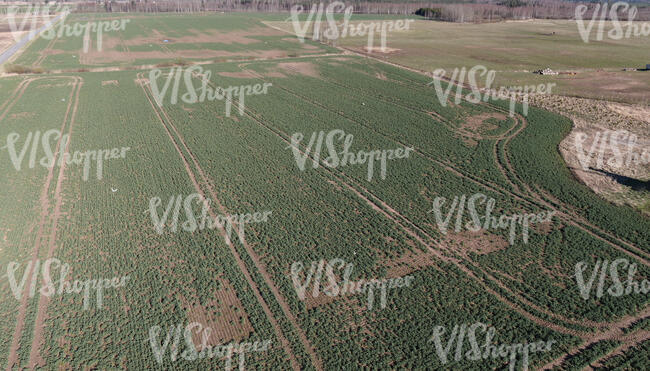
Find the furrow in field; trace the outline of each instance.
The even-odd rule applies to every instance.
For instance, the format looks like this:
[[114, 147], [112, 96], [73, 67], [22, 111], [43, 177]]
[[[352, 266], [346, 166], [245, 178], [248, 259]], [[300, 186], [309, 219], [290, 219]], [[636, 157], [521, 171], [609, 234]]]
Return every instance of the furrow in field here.
[[[46, 364], [40, 354], [40, 349], [44, 341], [43, 335], [44, 327], [44, 323], [47, 318], [47, 309], [50, 298], [46, 296], [41, 296], [38, 305], [37, 316], [35, 321], [33, 338], [30, 350], [29, 368], [44, 367]], [[61, 216], [61, 207], [63, 199], [61, 195], [62, 191], [62, 183], [65, 178], [64, 174], [67, 161], [63, 161], [60, 167], [54, 195], [55, 205], [51, 218], [52, 227], [50, 229], [50, 233], [47, 238], [49, 242], [47, 254], [47, 259], [52, 258], [56, 247], [56, 236], [58, 229], [58, 223]], [[72, 88], [77, 90], [74, 96], [74, 104], [69, 121], [68, 130], [69, 139], [65, 144], [64, 153], [69, 153], [70, 144], [72, 137], [72, 132], [78, 107], [81, 87], [83, 86], [83, 78], [77, 77], [77, 85]]]
[[[223, 226], [218, 226], [220, 233], [225, 240], [237, 262], [239, 268], [246, 278], [252, 291], [263, 309], [268, 319], [275, 331], [277, 337], [280, 341], [291, 362], [291, 365], [294, 370], [299, 370], [300, 368], [289, 342], [281, 331], [280, 327], [267, 304], [262, 297], [258, 287], [253, 280], [243, 260], [234, 247], [227, 234]], [[143, 75], [139, 74], [139, 78], [141, 82], [141, 86], [151, 106], [177, 151], [185, 166], [187, 173], [199, 194], [206, 198], [205, 194], [195, 176], [188, 161], [179, 146], [179, 144], [170, 131], [168, 124], [176, 131], [164, 110], [158, 110], [157, 105], [153, 102], [149, 88], [141, 81], [145, 81]], [[207, 186], [215, 202], [219, 203], [208, 183], [205, 178], [203, 180]], [[213, 218], [216, 218], [216, 213], [209, 206], [208, 211]], [[185, 145], [179, 137], [178, 141], [187, 149]], [[164, 120], [162, 116], [166, 116]]]
[[[434, 239], [425, 233], [430, 242], [425, 241], [411, 230], [398, 221], [397, 219], [402, 219], [407, 221], [412, 225], [416, 225], [414, 223], [391, 207], [380, 199], [373, 195], [373, 197], [378, 199], [386, 208], [396, 214], [392, 215], [385, 211], [377, 204], [371, 201], [366, 197], [357, 189], [341, 177], [345, 178], [352, 182], [356, 183], [346, 175], [335, 169], [330, 170], [322, 159], [317, 159], [313, 154], [309, 154], [309, 157], [316, 161], [323, 163], [318, 169], [330, 173], [340, 184], [345, 186], [370, 205], [375, 210], [379, 212], [397, 226], [408, 235], [414, 238], [428, 250], [443, 261], [450, 262], [457, 266], [458, 268], [481, 285], [485, 290], [507, 306], [538, 325], [551, 329], [558, 332], [575, 336], [582, 338], [589, 336], [589, 334], [564, 327], [538, 317], [520, 307], [491, 288], [486, 284], [456, 258], [451, 258], [443, 255], [432, 246]], [[258, 114], [246, 107], [244, 112], [249, 117], [265, 128], [272, 132], [287, 144], [291, 145], [288, 134], [279, 129], [266, 124], [260, 119]], [[442, 248], [446, 251], [452, 251], [447, 247], [437, 242], [437, 246]], [[364, 191], [371, 194], [367, 189], [363, 188]], [[300, 150], [303, 155], [307, 153]], [[335, 173], [340, 174], [339, 178]]]
[[[577, 227], [598, 239], [607, 243], [610, 245], [648, 265], [648, 261], [632, 252], [592, 232], [587, 228], [591, 228], [611, 238], [628, 247], [641, 255], [645, 255], [645, 253], [637, 247], [630, 243], [601, 229], [601, 228], [587, 221], [564, 204], [560, 203], [562, 210], [559, 215], [563, 220], [569, 224]], [[515, 191], [510, 191], [502, 187], [483, 179], [479, 179], [472, 177], [476, 184], [481, 185], [486, 188], [504, 195], [510, 195], [521, 201], [554, 209], [556, 208], [547, 202], [540, 195], [536, 194], [517, 177], [517, 180], [526, 187], [529, 193], [519, 191], [519, 187], [513, 182], [508, 174], [503, 168], [499, 161], [499, 157], [495, 155], [495, 162], [502, 175]], [[406, 144], [383, 133], [370, 126], [348, 117], [342, 113], [331, 109], [317, 102], [314, 102], [303, 96], [288, 89], [275, 85], [295, 96], [331, 112], [335, 113], [386, 137], [402, 145]], [[508, 135], [517, 125], [512, 126], [507, 132], [500, 136], [496, 137], [495, 150], [500, 141], [506, 140], [506, 144], [526, 127], [527, 121], [517, 113], [516, 118], [522, 124], [515, 132]], [[456, 168], [453, 164], [447, 161], [438, 161], [431, 156], [427, 156], [428, 159], [439, 164], [444, 164], [469, 179], [470, 175], [464, 173], [464, 171]], [[413, 111], [427, 114], [431, 113], [409, 107], [377, 97], [373, 96], [373, 98], [388, 103]], [[510, 168], [512, 174], [516, 177], [516, 174], [510, 163], [506, 153], [505, 161]], [[493, 105], [488, 105], [496, 110], [505, 113], [509, 112]], [[444, 122], [448, 122], [446, 118], [436, 114], [436, 117]], [[415, 149], [420, 155], [426, 152]], [[450, 122], [446, 127], [453, 127]], [[349, 88], [347, 85], [339, 84], [340, 85]], [[576, 222], [576, 217], [581, 224]]]
[[[41, 192], [40, 199], [41, 208], [40, 219], [37, 230], [35, 244], [32, 250], [32, 264], [27, 277], [28, 277], [22, 295], [22, 299], [17, 318], [8, 359], [7, 370], [17, 367], [18, 357], [18, 352], [20, 345], [20, 339], [22, 335], [25, 322], [26, 314], [29, 298], [29, 291], [32, 284], [32, 273], [36, 265], [36, 261], [39, 257], [40, 248], [45, 238], [45, 230], [50, 214], [49, 210], [50, 208], [49, 196], [50, 186], [54, 178], [54, 172], [55, 166], [50, 167]], [[72, 109], [73, 101], [73, 97], [78, 93], [77, 86], [79, 83], [79, 78], [75, 77], [65, 77], [72, 79], [73, 83], [68, 102], [69, 102], [61, 128], [61, 132], [64, 132]], [[54, 153], [55, 164], [60, 150], [62, 137], [60, 137], [57, 142]], [[17, 98], [20, 98], [29, 84], [33, 81], [47, 78], [36, 78], [29, 81], [23, 89]], [[15, 101], [7, 107], [7, 111], [0, 117], [0, 121], [4, 117]]]

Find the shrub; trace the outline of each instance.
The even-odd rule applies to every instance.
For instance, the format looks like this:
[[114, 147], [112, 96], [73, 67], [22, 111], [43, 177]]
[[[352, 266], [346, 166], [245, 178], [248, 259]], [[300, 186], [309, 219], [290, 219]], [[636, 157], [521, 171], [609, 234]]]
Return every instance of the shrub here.
[[163, 67], [182, 66], [186, 66], [190, 64], [190, 62], [183, 58], [176, 58], [175, 60], [166, 62], [160, 63], [155, 66], [159, 67]]
[[5, 67], [5, 72], [9, 73], [24, 74], [31, 74], [29, 73], [37, 74], [41, 74], [45, 72], [46, 71], [42, 68], [38, 67], [33, 67], [25, 66], [14, 64], [7, 64]]
[[431, 19], [439, 19], [441, 18], [442, 10], [441, 8], [419, 8], [415, 13], [415, 15], [417, 15], [425, 17]]

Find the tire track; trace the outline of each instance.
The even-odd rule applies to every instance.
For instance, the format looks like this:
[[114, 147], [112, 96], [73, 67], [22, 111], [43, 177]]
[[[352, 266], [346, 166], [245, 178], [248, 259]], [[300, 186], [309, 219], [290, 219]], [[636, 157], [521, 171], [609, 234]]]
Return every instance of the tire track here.
[[[571, 212], [568, 206], [561, 204], [562, 210], [558, 216], [562, 217], [563, 221], [580, 229], [594, 237], [635, 258], [650, 266], [650, 262], [620, 246], [590, 231], [585, 225], [627, 246], [641, 255], [646, 253], [632, 244], [612, 234], [589, 222], [575, 212]], [[522, 192], [510, 191], [486, 180], [474, 178], [474, 183], [503, 195], [509, 195], [521, 201], [541, 207], [556, 209], [556, 207], [548, 203], [540, 196], [531, 191], [525, 183], [517, 177], [518, 181], [530, 190], [528, 196]], [[377, 130], [371, 126], [346, 116], [338, 111], [333, 110], [319, 103], [310, 100], [298, 94], [276, 84], [280, 88], [312, 104], [339, 115], [350, 121], [369, 129], [404, 146], [408, 145]], [[517, 113], [516, 118], [521, 125], [515, 132], [507, 136], [505, 136], [517, 126], [516, 122], [494, 145], [496, 146], [501, 139], [509, 141], [517, 135], [527, 126], [527, 121]], [[495, 162], [503, 177], [515, 190], [519, 190], [518, 186], [511, 180], [499, 162], [499, 158], [495, 153]], [[466, 178], [471, 177], [447, 161], [439, 161], [427, 154], [428, 159], [438, 164], [444, 164], [461, 174]], [[371, 97], [383, 102], [388, 103], [413, 111], [431, 115], [432, 113], [414, 109], [395, 102], [388, 101], [376, 96]], [[436, 113], [434, 116], [441, 120], [446, 127], [453, 126], [448, 120]], [[517, 175], [507, 157], [506, 144], [504, 150], [505, 160], [510, 167], [512, 174]], [[499, 107], [488, 104], [492, 108], [503, 113], [510, 113]], [[420, 155], [425, 152], [416, 150]], [[531, 201], [525, 197], [532, 197]], [[347, 88], [349, 86], [338, 84]], [[576, 219], [583, 224], [577, 223]], [[488, 183], [492, 188], [487, 187]]]
[[[352, 190], [358, 196], [368, 203], [375, 210], [379, 212], [397, 225], [403, 232], [412, 237], [421, 244], [431, 253], [446, 262], [453, 263], [455, 266], [477, 282], [486, 291], [507, 306], [524, 317], [539, 325], [561, 333], [567, 334], [582, 338], [589, 336], [588, 333], [581, 332], [561, 326], [538, 317], [520, 307], [491, 288], [457, 259], [448, 257], [443, 255], [437, 250], [432, 247], [434, 243], [433, 238], [427, 235], [428, 239], [433, 242], [427, 242], [410, 229], [400, 223], [395, 219], [404, 219], [414, 226], [414, 223], [375, 196], [364, 187], [363, 190], [381, 201], [381, 203], [391, 210], [397, 215], [391, 215], [366, 197], [362, 195], [360, 191], [339, 177], [334, 174], [334, 170], [327, 169], [324, 160], [316, 158], [299, 149], [300, 152], [315, 161], [317, 161], [323, 165], [319, 169], [329, 173], [342, 185]], [[249, 108], [245, 108], [245, 114], [259, 124], [273, 133], [286, 143], [292, 145], [288, 138], [288, 134], [278, 129], [265, 124], [258, 117], [259, 115], [253, 112]], [[446, 251], [451, 251], [448, 247], [438, 243], [438, 247]], [[341, 172], [341, 176], [349, 180], [355, 184], [356, 182]]]
[[[223, 226], [218, 225], [219, 231], [229, 247], [236, 261], [239, 268], [244, 275], [254, 295], [258, 301], [275, 331], [277, 337], [281, 342], [284, 349], [291, 362], [291, 367], [295, 370], [300, 370], [300, 367], [288, 341], [282, 332], [280, 327], [262, 296], [257, 286], [253, 280], [243, 260], [232, 244]], [[161, 112], [169, 120], [163, 109], [159, 112], [156, 105], [151, 98], [149, 88], [145, 86], [145, 78], [141, 72], [138, 76], [141, 86], [147, 99], [182, 160], [185, 166], [186, 171], [198, 193], [207, 199], [196, 178], [184, 154], [176, 140], [171, 133], [161, 114]], [[222, 207], [208, 183], [206, 182], [215, 202], [219, 203], [220, 209]], [[208, 211], [212, 218], [216, 218], [216, 214], [210, 205], [208, 205]], [[169, 123], [175, 132], [177, 130]], [[178, 140], [185, 146], [181, 139]]]
[[[30, 351], [29, 364], [29, 368], [44, 367], [46, 364], [40, 354], [40, 349], [43, 344], [44, 338], [43, 339], [44, 323], [47, 319], [47, 310], [50, 298], [46, 296], [41, 296], [39, 302]], [[57, 179], [54, 197], [55, 201], [55, 207], [51, 217], [52, 221], [52, 225], [48, 239], [49, 242], [47, 256], [48, 259], [53, 257], [56, 246], [56, 237], [59, 219], [61, 215], [61, 207], [63, 199], [61, 195], [62, 187], [62, 183], [65, 178], [64, 174], [67, 161], [62, 161]], [[68, 126], [68, 136], [69, 140], [65, 143], [64, 153], [69, 153], [69, 149], [71, 141], [73, 128], [78, 108], [81, 88], [83, 85], [83, 78], [78, 77], [77, 82], [74, 106], [70, 118], [70, 122]]]
[[[7, 366], [7, 370], [11, 370], [15, 367], [18, 367], [18, 352], [20, 345], [20, 339], [22, 335], [25, 321], [29, 298], [29, 291], [32, 284], [32, 278], [35, 267], [36, 260], [38, 260], [40, 248], [44, 238], [46, 222], [49, 215], [49, 209], [50, 207], [48, 195], [51, 183], [54, 177], [54, 171], [60, 148], [63, 135], [57, 141], [54, 153], [55, 164], [50, 168], [40, 195], [41, 212], [34, 246], [32, 250], [31, 266], [29, 270], [24, 290], [23, 290], [21, 303], [17, 317], [13, 336], [10, 348]], [[61, 129], [61, 133], [65, 132], [65, 128], [73, 103], [73, 98], [78, 82], [78, 78], [74, 77], [69, 77], [73, 80], [73, 84], [68, 102], [69, 102]], [[21, 92], [21, 97], [30, 82], [42, 79], [48, 79], [46, 77], [31, 79]], [[11, 107], [11, 104], [0, 119], [1, 120]]]

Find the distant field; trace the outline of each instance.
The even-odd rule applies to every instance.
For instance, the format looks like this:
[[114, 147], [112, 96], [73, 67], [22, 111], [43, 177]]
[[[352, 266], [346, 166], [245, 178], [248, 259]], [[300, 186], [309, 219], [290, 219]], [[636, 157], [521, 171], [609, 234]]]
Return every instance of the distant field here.
[[[476, 65], [483, 65], [498, 72], [493, 86], [508, 86], [546, 82], [553, 82], [559, 84], [553, 93], [634, 102], [648, 102], [647, 92], [650, 87], [650, 72], [622, 72], [622, 68], [643, 68], [649, 63], [650, 37], [640, 37], [618, 40], [595, 41], [595, 28], [590, 43], [583, 43], [575, 21], [543, 20], [486, 24], [464, 24], [416, 20], [409, 31], [388, 33], [388, 47], [396, 50], [384, 55], [377, 52], [373, 56], [429, 72], [442, 68], [448, 70], [448, 77], [455, 68], [470, 68]], [[350, 37], [339, 40], [339, 45], [364, 52], [368, 37]], [[547, 68], [559, 71], [578, 71], [577, 75], [544, 76], [532, 75], [531, 71]], [[291, 32], [292, 28], [290, 23], [279, 22], [273, 24]], [[609, 24], [604, 30], [611, 29]]]
[[[52, 40], [41, 38], [34, 41], [30, 46], [14, 63], [22, 65], [42, 67], [48, 69], [72, 69], [117, 66], [149, 65], [181, 59], [189, 61], [194, 61], [239, 59], [244, 60], [259, 57], [272, 58], [326, 53], [337, 51], [312, 41], [302, 45], [295, 39], [284, 33], [264, 26], [259, 18], [243, 14], [227, 15], [219, 14], [182, 16], [174, 14], [153, 16], [133, 15], [118, 17], [102, 14], [72, 14], [65, 20], [64, 25], [85, 24], [90, 21], [109, 21], [121, 18], [129, 21], [125, 24], [124, 31], [103, 33], [101, 51], [96, 33], [90, 32], [87, 51], [84, 52], [84, 35], [56, 37]], [[278, 17], [266, 16], [267, 19], [278, 19]], [[54, 29], [59, 31], [60, 23]]]
[[[130, 147], [127, 157], [103, 165], [103, 178], [83, 181], [83, 166], [15, 169], [6, 149], [0, 150], [0, 266], [53, 256], [70, 264], [73, 278], [131, 275], [130, 287], [106, 293], [105, 308], [82, 311], [81, 295], [16, 302], [8, 281], [0, 281], [0, 367], [21, 368], [35, 363], [64, 369], [181, 369], [181, 370], [223, 368], [223, 359], [156, 362], [148, 338], [150, 328], [198, 321], [215, 329], [211, 346], [234, 341], [272, 340], [269, 352], [252, 353], [246, 358], [246, 369], [503, 369], [504, 359], [441, 362], [430, 339], [436, 325], [482, 322], [498, 328], [494, 344], [555, 339], [551, 352], [530, 354], [533, 370], [553, 362], [570, 369], [599, 359], [620, 345], [632, 344], [647, 333], [637, 324], [648, 318], [648, 298], [642, 295], [581, 299], [574, 277], [576, 262], [624, 257], [639, 266], [639, 277], [650, 276], [650, 221], [629, 207], [614, 207], [575, 180], [555, 149], [572, 127], [569, 119], [533, 107], [526, 118], [518, 105], [516, 115], [508, 118], [507, 103], [490, 101], [440, 104], [427, 76], [312, 42], [299, 44], [294, 37], [264, 25], [281, 17], [243, 14], [134, 16], [124, 33], [106, 34], [104, 53], [80, 52], [82, 39], [36, 40], [17, 62], [52, 69], [123, 67], [125, 70], [61, 73], [0, 79], [0, 145], [13, 132], [21, 134], [20, 145], [30, 131], [59, 128], [71, 136], [69, 151]], [[177, 57], [208, 62], [200, 66], [212, 72], [210, 86], [242, 86], [270, 82], [269, 93], [246, 98], [244, 113], [226, 116], [224, 100], [157, 105], [148, 69], [137, 66], [173, 61]], [[366, 295], [298, 299], [291, 277], [291, 264], [338, 257], [354, 264], [352, 280], [413, 275], [413, 285], [390, 293], [385, 309], [366, 310]], [[510, 246], [506, 230], [442, 234], [431, 211], [434, 198], [482, 193], [496, 200], [495, 213], [558, 211], [551, 222], [531, 227], [528, 244], [519, 240]], [[243, 239], [225, 240], [218, 229], [156, 233], [148, 210], [151, 198], [160, 197], [165, 205], [171, 196], [202, 193], [212, 200], [210, 212], [220, 214], [273, 211], [267, 223], [247, 224]], [[389, 162], [385, 179], [367, 180], [367, 166], [326, 167], [322, 158], [307, 156], [307, 170], [300, 171], [289, 145], [293, 134], [339, 129], [354, 136], [353, 151], [413, 147], [410, 158]], [[453, 56], [439, 56], [441, 65], [423, 67], [436, 53], [420, 49], [416, 57], [393, 55], [400, 64], [419, 60], [424, 71], [436, 67], [454, 68]], [[471, 64], [483, 59], [462, 47], [451, 49]], [[635, 354], [608, 359], [610, 365], [641, 361]], [[399, 39], [389, 39], [389, 47], [399, 48]], [[435, 22], [417, 22], [416, 31]], [[297, 148], [308, 152], [306, 138]], [[178, 95], [189, 93], [181, 83]], [[75, 14], [77, 20], [96, 17]], [[200, 204], [189, 205], [199, 215]]]

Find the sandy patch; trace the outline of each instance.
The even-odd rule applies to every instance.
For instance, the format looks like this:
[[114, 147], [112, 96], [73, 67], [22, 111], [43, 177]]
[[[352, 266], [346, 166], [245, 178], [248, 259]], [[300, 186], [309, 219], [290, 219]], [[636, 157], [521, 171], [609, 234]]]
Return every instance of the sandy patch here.
[[320, 75], [315, 65], [311, 63], [307, 62], [290, 62], [286, 63], [279, 63], [278, 67], [290, 73], [297, 73], [303, 75], [314, 77], [319, 77]]
[[218, 73], [220, 76], [238, 78], [246, 78], [250, 79], [258, 77], [249, 71], [242, 71], [240, 72], [220, 72]]
[[119, 84], [117, 80], [109, 80], [105, 81], [102, 81], [101, 85], [103, 86], [112, 85], [119, 86]]
[[386, 47], [382, 49], [382, 48], [378, 46], [374, 46], [370, 47], [366, 46], [362, 49], [369, 53], [373, 53], [390, 54], [395, 53], [400, 51], [402, 49], [398, 49]]

